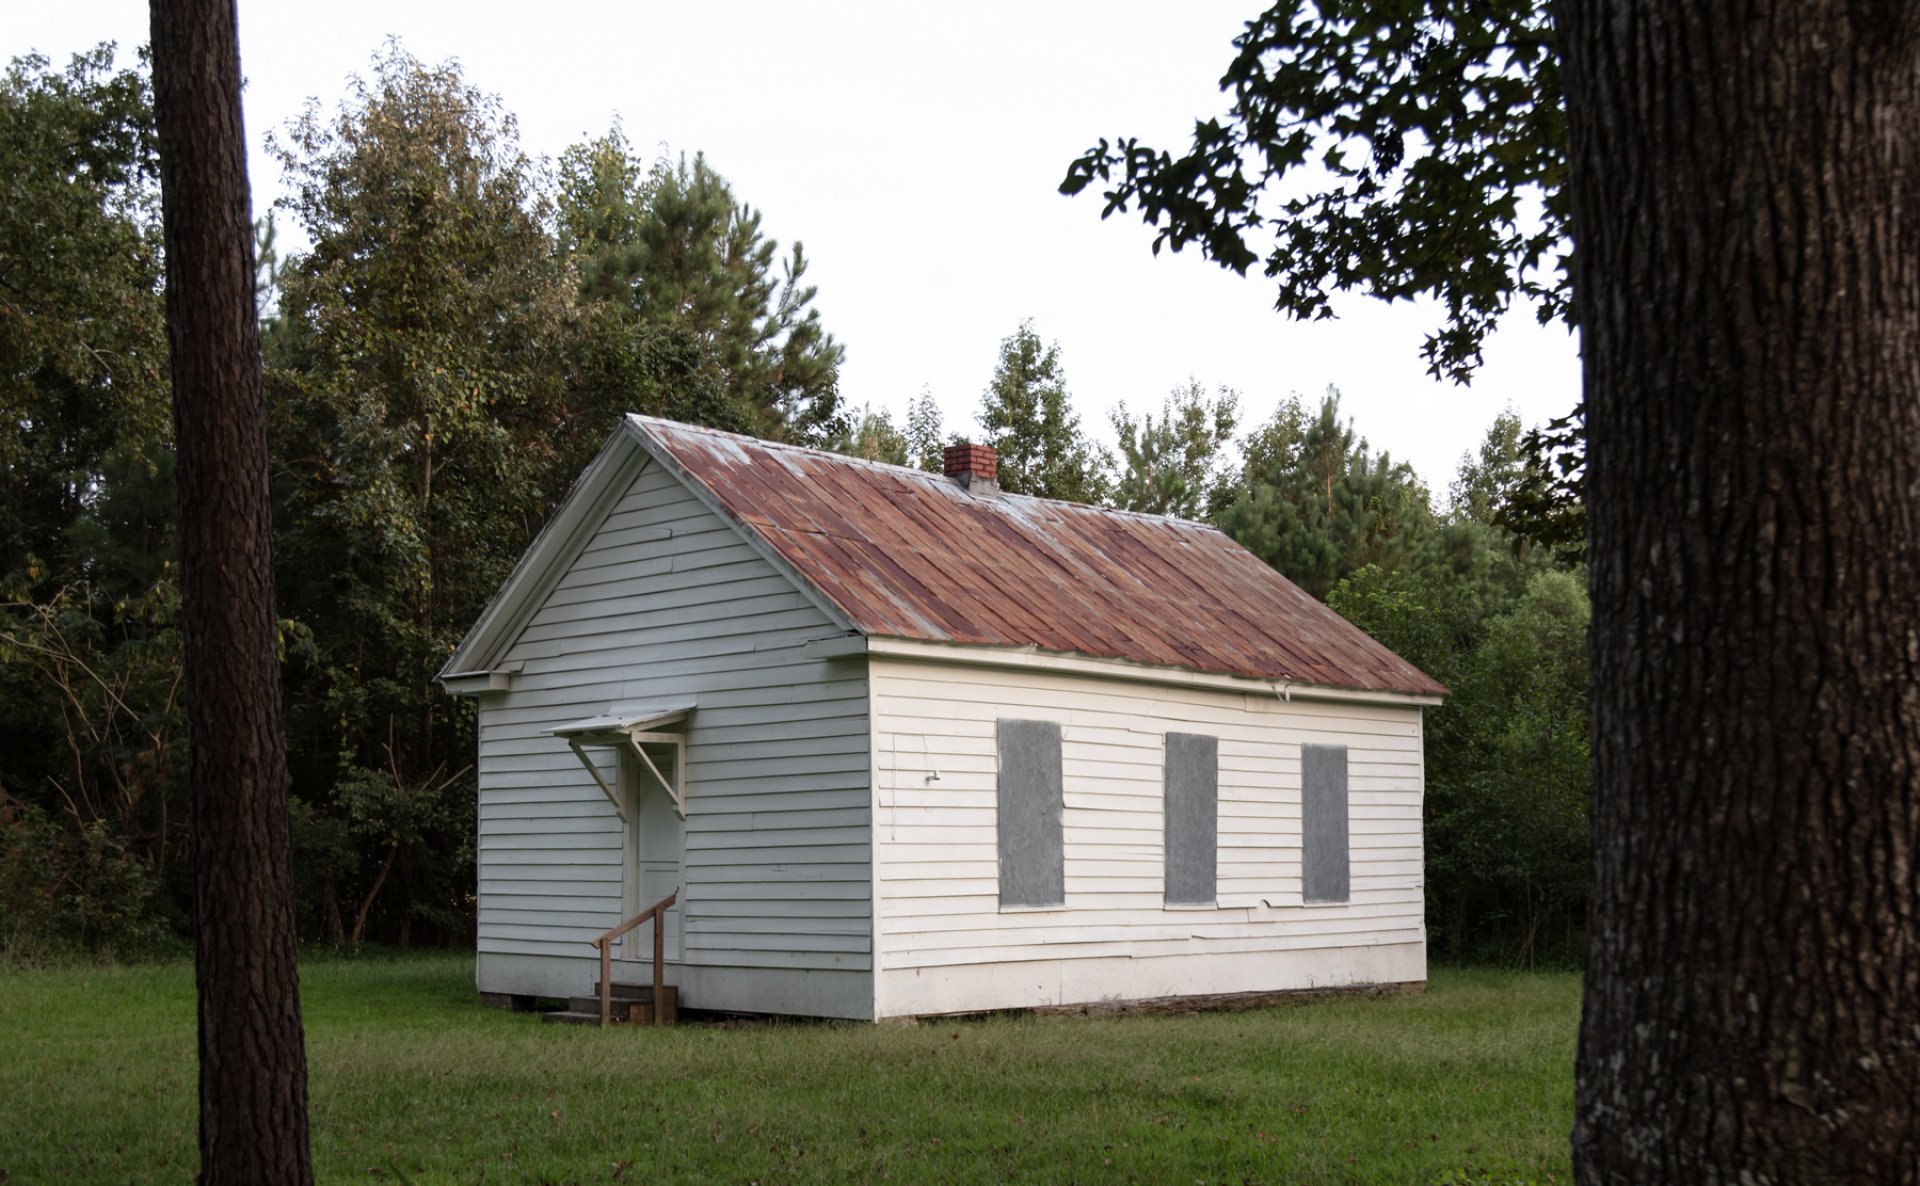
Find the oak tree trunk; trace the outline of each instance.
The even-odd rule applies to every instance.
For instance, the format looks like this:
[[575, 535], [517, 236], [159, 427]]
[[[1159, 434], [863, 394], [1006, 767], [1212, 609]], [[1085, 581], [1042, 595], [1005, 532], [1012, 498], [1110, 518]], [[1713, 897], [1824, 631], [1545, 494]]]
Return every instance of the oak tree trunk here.
[[1877, 0], [1563, 0], [1558, 15], [1571, 125], [1573, 214], [1587, 418], [1592, 598], [1594, 899], [1577, 1079], [1576, 1171], [1583, 1183], [1908, 1183], [1920, 1181], [1920, 361], [1920, 27], [1914, 6]]
[[306, 1081], [289, 858], [288, 784], [270, 550], [267, 454], [234, 0], [153, 0], [151, 8], [155, 111], [160, 151], [175, 429], [194, 847], [199, 1045], [201, 1183], [310, 1184]]

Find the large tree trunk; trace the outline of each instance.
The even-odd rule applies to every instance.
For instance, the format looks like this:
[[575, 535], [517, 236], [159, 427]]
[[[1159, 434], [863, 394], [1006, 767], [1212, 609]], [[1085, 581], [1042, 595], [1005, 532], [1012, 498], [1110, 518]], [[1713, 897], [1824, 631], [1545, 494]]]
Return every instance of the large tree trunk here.
[[1888, 1183], [1920, 1181], [1920, 232], [1920, 33], [1914, 7], [1880, 0], [1563, 0], [1559, 14], [1571, 127], [1578, 308], [1584, 346], [1593, 613], [1594, 901], [1577, 1081], [1576, 1168], [1583, 1183]]
[[234, 0], [153, 0], [151, 11], [155, 102], [163, 187], [168, 313], [174, 402], [194, 844], [199, 1026], [201, 1182], [310, 1184], [305, 1057], [297, 985], [283, 714], [276, 649], [263, 382], [254, 302], [252, 244]]

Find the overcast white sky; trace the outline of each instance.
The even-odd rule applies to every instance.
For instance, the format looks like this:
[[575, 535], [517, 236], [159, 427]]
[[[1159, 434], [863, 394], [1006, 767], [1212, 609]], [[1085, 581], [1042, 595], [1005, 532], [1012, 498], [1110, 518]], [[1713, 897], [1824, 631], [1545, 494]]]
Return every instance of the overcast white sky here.
[[[1344, 298], [1336, 321], [1297, 325], [1274, 313], [1267, 281], [1234, 276], [1192, 254], [1151, 256], [1149, 231], [1131, 217], [1101, 221], [1097, 193], [1069, 200], [1055, 193], [1068, 162], [1101, 136], [1135, 135], [1168, 149], [1184, 145], [1193, 119], [1225, 110], [1216, 86], [1241, 23], [1260, 0], [1163, 4], [980, 0], [965, 5], [546, 1], [543, 5], [347, 0], [316, 6], [240, 1], [240, 34], [256, 216], [279, 194], [279, 172], [259, 146], [313, 95], [331, 109], [389, 34], [427, 62], [458, 58], [471, 83], [498, 95], [519, 118], [526, 150], [549, 157], [621, 119], [635, 145], [704, 152], [777, 239], [805, 242], [824, 323], [846, 347], [843, 397], [900, 414], [924, 385], [936, 394], [950, 429], [968, 429], [1004, 338], [1025, 318], [1061, 348], [1068, 384], [1089, 428], [1108, 440], [1107, 409], [1152, 407], [1187, 377], [1240, 390], [1248, 429], [1291, 393], [1340, 387], [1345, 411], [1375, 446], [1414, 463], [1438, 495], [1499, 410], [1512, 405], [1529, 424], [1566, 413], [1578, 399], [1577, 343], [1564, 329], [1538, 327], [1530, 310], [1517, 310], [1489, 344], [1486, 365], [1470, 389], [1429, 379], [1417, 352], [1438, 314], [1430, 307]], [[128, 0], [11, 4], [0, 40], [6, 58], [37, 50], [58, 62], [105, 39], [119, 42], [125, 62], [146, 38], [147, 6]]]

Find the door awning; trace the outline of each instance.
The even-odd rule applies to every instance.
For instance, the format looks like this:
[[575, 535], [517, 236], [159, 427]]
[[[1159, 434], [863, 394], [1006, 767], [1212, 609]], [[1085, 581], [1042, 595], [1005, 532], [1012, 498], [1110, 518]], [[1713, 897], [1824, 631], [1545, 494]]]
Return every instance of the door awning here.
[[619, 744], [634, 733], [656, 731], [663, 727], [677, 723], [697, 705], [691, 697], [679, 700], [615, 705], [605, 714], [572, 722], [546, 730], [549, 734], [571, 741], [577, 740], [582, 744]]
[[[677, 700], [613, 705], [607, 713], [544, 730], [549, 734], [565, 740], [607, 798], [622, 821], [626, 821], [626, 812], [615, 789], [610, 785], [583, 748], [589, 746], [627, 746], [666, 791], [682, 820], [686, 814], [682, 787], [678, 784], [684, 777], [684, 751], [677, 738], [663, 739], [658, 735], [661, 729], [680, 724], [697, 705], [691, 697]], [[666, 778], [642, 746], [642, 741], [655, 742], [666, 740], [675, 744], [675, 780]]]

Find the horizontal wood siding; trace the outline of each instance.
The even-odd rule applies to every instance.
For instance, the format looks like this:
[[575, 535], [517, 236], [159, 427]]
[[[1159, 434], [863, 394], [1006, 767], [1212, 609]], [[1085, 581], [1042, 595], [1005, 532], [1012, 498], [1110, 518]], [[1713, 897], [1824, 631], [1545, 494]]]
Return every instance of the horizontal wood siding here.
[[[915, 1010], [889, 1007], [887, 983], [933, 977], [942, 969], [1118, 957], [1124, 961], [1290, 951], [1302, 953], [1298, 985], [1339, 982], [1356, 963], [1338, 951], [1365, 945], [1424, 951], [1422, 835], [1423, 757], [1419, 708], [1281, 699], [1277, 696], [877, 657], [871, 661], [875, 746], [876, 925], [882, 1014]], [[998, 719], [1053, 720], [1062, 726], [1066, 905], [1055, 910], [1001, 910], [997, 866], [995, 727]], [[1214, 907], [1167, 907], [1164, 901], [1164, 738], [1169, 731], [1218, 737], [1218, 895]], [[1351, 900], [1334, 906], [1302, 902], [1301, 747], [1306, 743], [1345, 745], [1350, 758]], [[1040, 1003], [1026, 998], [968, 1000], [953, 1009]], [[971, 970], [959, 978], [984, 993], [992, 981]], [[1130, 995], [1117, 983], [1104, 995]]]
[[[590, 939], [621, 920], [624, 867], [622, 824], [567, 746], [544, 730], [605, 711], [614, 703], [693, 696], [699, 703], [688, 728], [686, 849], [682, 901], [686, 965], [859, 972], [871, 969], [871, 769], [864, 662], [808, 658], [803, 644], [839, 630], [729, 526], [654, 462], [643, 467], [502, 660], [522, 664], [506, 694], [484, 697], [480, 708], [478, 942], [483, 968], [531, 968], [523, 957], [591, 957]], [[870, 1014], [871, 995], [836, 1010], [844, 1016]], [[782, 1001], [747, 1006], [730, 996], [731, 1006], [782, 1011]]]

